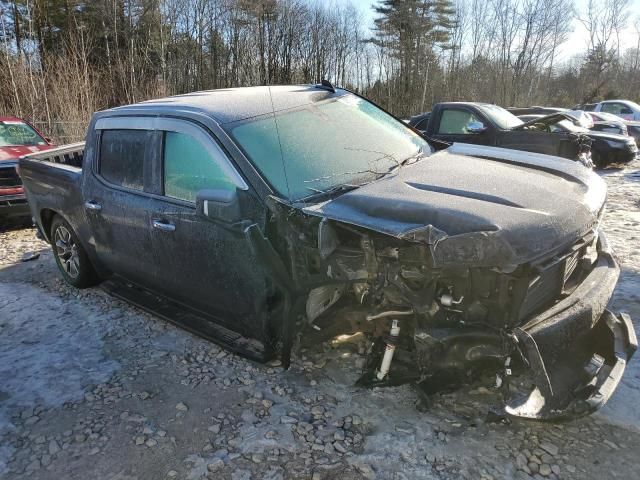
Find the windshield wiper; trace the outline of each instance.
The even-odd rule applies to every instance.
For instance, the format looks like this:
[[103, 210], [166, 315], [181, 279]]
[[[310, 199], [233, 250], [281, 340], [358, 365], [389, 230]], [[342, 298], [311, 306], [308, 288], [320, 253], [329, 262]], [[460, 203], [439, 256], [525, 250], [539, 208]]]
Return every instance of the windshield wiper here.
[[307, 188], [316, 192], [316, 193], [307, 196], [300, 199], [301, 202], [316, 201], [322, 198], [326, 197], [330, 197], [337, 193], [344, 193], [355, 189], [366, 184], [367, 183], [360, 184], [356, 184], [346, 183], [344, 184], [339, 184], [324, 190], [317, 189], [312, 187], [305, 187]]

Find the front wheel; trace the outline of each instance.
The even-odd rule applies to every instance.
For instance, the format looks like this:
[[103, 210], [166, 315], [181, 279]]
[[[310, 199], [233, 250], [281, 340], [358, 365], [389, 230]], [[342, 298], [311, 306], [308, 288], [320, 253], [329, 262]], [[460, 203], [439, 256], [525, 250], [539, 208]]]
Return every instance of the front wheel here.
[[78, 240], [77, 236], [69, 224], [61, 216], [56, 216], [52, 221], [50, 238], [52, 242], [53, 251], [56, 262], [63, 277], [67, 283], [77, 288], [85, 288], [96, 284], [99, 280], [97, 275], [84, 249]]

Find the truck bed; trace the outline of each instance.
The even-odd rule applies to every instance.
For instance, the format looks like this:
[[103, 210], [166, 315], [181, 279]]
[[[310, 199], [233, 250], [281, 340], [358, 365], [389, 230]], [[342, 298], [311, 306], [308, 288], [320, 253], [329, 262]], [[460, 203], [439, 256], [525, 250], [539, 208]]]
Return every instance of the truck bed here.
[[77, 142], [79, 143], [70, 144], [51, 149], [45, 151], [27, 155], [21, 158], [28, 160], [32, 160], [49, 162], [64, 165], [75, 167], [82, 168], [83, 158], [84, 154], [85, 142]]
[[[60, 214], [70, 222], [75, 229], [80, 226], [76, 223], [84, 218], [84, 213], [82, 195], [82, 168], [85, 144], [82, 142], [24, 156], [19, 161], [19, 168], [32, 216], [35, 220], [49, 218], [54, 213]], [[48, 236], [47, 225], [40, 225], [43, 235]]]

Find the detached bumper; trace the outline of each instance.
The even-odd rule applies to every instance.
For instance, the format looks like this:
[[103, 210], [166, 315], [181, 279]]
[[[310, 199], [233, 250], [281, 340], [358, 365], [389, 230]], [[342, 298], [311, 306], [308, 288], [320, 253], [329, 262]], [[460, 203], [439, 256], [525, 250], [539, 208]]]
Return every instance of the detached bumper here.
[[582, 283], [572, 294], [514, 332], [528, 368], [519, 389], [506, 401], [506, 413], [518, 417], [549, 420], [579, 417], [591, 413], [604, 405], [614, 392], [621, 379], [628, 361], [637, 349], [637, 339], [631, 320], [625, 313], [617, 316], [606, 309], [619, 275], [619, 269], [608, 248], [605, 237], [601, 235], [599, 257], [595, 267]]

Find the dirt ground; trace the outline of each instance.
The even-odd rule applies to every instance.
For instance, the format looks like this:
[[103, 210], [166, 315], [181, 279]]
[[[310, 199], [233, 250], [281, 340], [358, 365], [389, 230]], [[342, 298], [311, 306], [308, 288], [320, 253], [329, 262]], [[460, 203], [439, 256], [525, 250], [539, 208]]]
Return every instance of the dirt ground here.
[[[490, 382], [437, 397], [425, 414], [415, 409], [416, 394], [410, 386], [365, 390], [353, 386], [363, 361], [363, 347], [357, 340], [320, 346], [314, 351], [298, 351], [291, 369], [252, 363], [115, 299], [98, 288], [78, 291], [63, 284], [47, 245], [36, 239], [33, 228], [5, 227], [0, 233], [0, 478], [5, 479], [232, 479], [507, 479], [545, 478], [556, 479], [638, 478], [640, 442], [640, 355], [634, 357], [616, 394], [604, 410], [588, 418], [562, 424], [488, 422], [487, 411], [498, 400]], [[610, 187], [605, 229], [621, 263], [622, 273], [611, 308], [626, 311], [640, 323], [640, 163], [602, 174]], [[39, 253], [39, 258], [22, 262], [24, 254]]]

